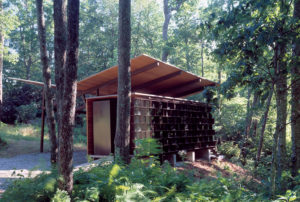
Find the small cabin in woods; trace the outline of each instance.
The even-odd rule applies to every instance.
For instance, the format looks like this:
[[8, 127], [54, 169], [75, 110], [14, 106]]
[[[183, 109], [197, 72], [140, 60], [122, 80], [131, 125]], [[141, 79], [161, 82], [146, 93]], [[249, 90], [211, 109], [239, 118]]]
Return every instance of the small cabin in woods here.
[[[216, 142], [214, 136], [215, 132], [213, 129], [214, 120], [211, 114], [211, 108], [208, 104], [184, 99], [186, 97], [203, 91], [205, 87], [218, 85], [217, 83], [180, 69], [172, 65], [153, 58], [146, 55], [141, 55], [131, 59], [131, 89], [132, 87], [131, 102], [130, 135], [130, 151], [132, 154], [135, 147], [134, 142], [135, 139], [152, 137], [158, 139], [162, 146], [163, 152], [162, 159], [174, 158], [179, 151], [183, 150], [187, 151], [188, 158], [193, 159], [209, 155], [209, 149], [214, 148]], [[116, 126], [116, 121], [118, 73], [118, 66], [114, 66], [110, 68], [88, 77], [78, 82], [77, 87], [77, 96], [83, 96], [85, 101], [85, 107], [80, 107], [80, 111], [85, 108], [86, 112], [87, 134], [87, 154], [93, 157], [97, 157], [114, 153], [114, 141]], [[43, 83], [19, 79], [15, 79], [25, 82], [37, 85], [43, 85]]]
[[[215, 86], [216, 83], [180, 69], [174, 66], [169, 64], [145, 55], [141, 55], [131, 60], [131, 84], [132, 88], [131, 101], [130, 140], [130, 150], [132, 154], [135, 148], [134, 141], [135, 139], [152, 137], [158, 139], [162, 146], [163, 151], [163, 155], [166, 159], [182, 150], [189, 152], [193, 152], [194, 158], [198, 156], [206, 155], [210, 148], [215, 147], [214, 131], [213, 128], [214, 120], [211, 114], [211, 107], [207, 104], [195, 101], [188, 100], [183, 98], [203, 91], [206, 86]], [[114, 141], [116, 126], [117, 91], [118, 67], [115, 66], [86, 78], [78, 82], [78, 89], [80, 94], [93, 94], [94, 96], [86, 99], [87, 143], [88, 154], [95, 157], [114, 153]]]

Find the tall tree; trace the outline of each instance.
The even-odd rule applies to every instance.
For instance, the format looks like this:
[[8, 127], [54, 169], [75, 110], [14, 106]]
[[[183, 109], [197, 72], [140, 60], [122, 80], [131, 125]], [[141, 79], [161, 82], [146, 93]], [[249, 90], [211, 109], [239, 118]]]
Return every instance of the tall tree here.
[[125, 162], [125, 163], [129, 163], [130, 135], [130, 103], [131, 85], [130, 64], [131, 26], [130, 22], [131, 4], [131, 0], [119, 0], [119, 28], [118, 51], [118, 88], [117, 111], [117, 116], [115, 142], [115, 158], [119, 158]]
[[43, 68], [44, 88], [44, 92], [46, 108], [47, 122], [49, 131], [49, 135], [51, 143], [51, 163], [55, 164], [57, 161], [57, 142], [55, 126], [55, 121], [53, 105], [53, 98], [51, 90], [51, 70], [49, 64], [49, 60], [47, 52], [46, 41], [46, 32], [44, 16], [43, 0], [36, 0], [37, 16], [38, 28], [38, 32], [40, 44], [40, 53], [41, 61]]
[[186, 0], [164, 0], [163, 3], [164, 16], [163, 33], [162, 38], [163, 36], [164, 45], [162, 55], [162, 61], [167, 61], [169, 53], [168, 40], [168, 32], [169, 26], [173, 11], [177, 11], [179, 10], [181, 6]]
[[[294, 54], [292, 66], [292, 75], [291, 79], [292, 87], [292, 100], [291, 105], [292, 103], [291, 112], [291, 117], [292, 139], [292, 173], [294, 176], [298, 174], [297, 172], [300, 168], [300, 92], [300, 38], [298, 37], [299, 33], [296, 33], [296, 34], [293, 41], [293, 54]], [[294, 12], [293, 16], [294, 18], [295, 24], [299, 25], [300, 15], [300, 0], [295, 0], [294, 3]]]
[[73, 129], [75, 122], [75, 108], [76, 104], [77, 84], [78, 55], [79, 39], [79, 0], [68, 0], [68, 4], [67, 9], [68, 13], [67, 26], [67, 47], [66, 62], [64, 72], [64, 76], [63, 99], [61, 100], [62, 108], [59, 143], [59, 171], [63, 178], [63, 179], [59, 184], [60, 189], [66, 190], [70, 195], [73, 188], [73, 176], [72, 172], [73, 166]]
[[273, 95], [274, 87], [274, 85], [273, 84], [269, 92], [266, 105], [265, 111], [262, 118], [261, 124], [261, 128], [259, 141], [258, 146], [256, 157], [255, 166], [258, 166], [258, 162], [259, 164], [262, 148], [263, 146], [264, 136], [266, 125], [268, 118], [269, 111]]
[[[0, 121], [1, 123], [2, 112], [3, 96], [3, 88], [2, 84], [3, 70], [3, 60], [4, 44], [4, 38], [2, 22], [1, 21], [0, 28]], [[0, 0], [0, 16], [4, 15], [3, 14], [2, 0]]]
[[57, 115], [58, 133], [58, 139], [60, 136], [60, 134], [62, 111], [63, 87], [64, 83], [64, 71], [66, 59], [66, 40], [67, 42], [66, 35], [66, 27], [67, 23], [66, 8], [66, 0], [54, 0], [54, 5], [53, 3], [54, 11], [54, 55], [55, 72], [56, 94], [56, 101], [57, 111], [58, 117]]

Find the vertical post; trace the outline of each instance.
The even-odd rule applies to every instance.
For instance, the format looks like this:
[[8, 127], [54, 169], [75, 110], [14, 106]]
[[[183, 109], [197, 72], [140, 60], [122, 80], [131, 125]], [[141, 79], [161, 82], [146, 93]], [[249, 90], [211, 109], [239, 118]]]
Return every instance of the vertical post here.
[[191, 151], [187, 152], [187, 160], [191, 162], [195, 162], [195, 151]]
[[43, 153], [44, 139], [44, 133], [45, 117], [45, 92], [43, 89], [42, 100], [42, 112], [41, 116], [42, 120], [41, 127], [41, 133], [40, 148], [40, 152]]
[[97, 92], [97, 96], [100, 96], [100, 89], [98, 87]]

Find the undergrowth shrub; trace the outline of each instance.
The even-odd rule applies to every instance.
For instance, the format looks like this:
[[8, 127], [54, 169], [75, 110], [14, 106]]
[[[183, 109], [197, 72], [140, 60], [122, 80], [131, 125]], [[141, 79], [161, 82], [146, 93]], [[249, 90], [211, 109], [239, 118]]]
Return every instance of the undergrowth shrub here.
[[[50, 174], [44, 174], [32, 179], [23, 179], [14, 181], [3, 195], [2, 201], [71, 201], [110, 201], [186, 201], [270, 201], [263, 193], [259, 194], [247, 189], [236, 176], [225, 178], [220, 173], [216, 179], [210, 179], [206, 178], [202, 179], [195, 178], [192, 174], [182, 172], [173, 167], [168, 163], [161, 164], [155, 157], [159, 151], [159, 146], [154, 140], [145, 140], [145, 142], [141, 141], [139, 145], [149, 145], [149, 141], [152, 144], [144, 152], [142, 147], [137, 146], [137, 150], [129, 165], [115, 164], [111, 162], [105, 161], [101, 163], [96, 167], [92, 168], [88, 171], [80, 170], [74, 173], [74, 186], [72, 194], [69, 199], [65, 192], [58, 190], [57, 185], [57, 175], [54, 171]], [[154, 155], [147, 158], [144, 157], [145, 152]]]
[[0, 137], [0, 150], [6, 147], [7, 146], [7, 142], [3, 139]]
[[235, 142], [229, 141], [225, 142], [222, 142], [222, 144], [218, 145], [218, 151], [222, 154], [226, 156], [226, 158], [230, 159], [234, 157], [237, 159], [240, 157], [241, 151], [239, 147], [237, 147], [239, 146], [233, 143]]
[[17, 112], [17, 118], [18, 122], [28, 123], [29, 120], [32, 120], [36, 118], [37, 113], [38, 109], [37, 109], [38, 107], [36, 103], [32, 103], [25, 105], [21, 105], [17, 107], [16, 106]]

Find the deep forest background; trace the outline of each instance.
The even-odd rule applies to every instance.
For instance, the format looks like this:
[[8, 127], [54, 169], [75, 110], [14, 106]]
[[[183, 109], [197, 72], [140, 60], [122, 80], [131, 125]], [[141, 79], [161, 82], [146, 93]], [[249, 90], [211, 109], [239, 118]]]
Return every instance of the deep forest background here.
[[[219, 148], [226, 156], [250, 168], [255, 168], [256, 175], [267, 180], [272, 175], [277, 182], [290, 183], [292, 178], [290, 170], [295, 160], [295, 141], [292, 137], [291, 126], [291, 108], [292, 86], [300, 80], [293, 78], [292, 69], [295, 64], [296, 55], [293, 51], [299, 30], [299, 24], [294, 15], [294, 1], [256, 0], [211, 0], [207, 1], [193, 0], [186, 1], [174, 0], [164, 1], [152, 0], [132, 0], [131, 29], [131, 57], [143, 54], [162, 59], [181, 68], [219, 83], [219, 87], [209, 88], [200, 94], [189, 98], [210, 103], [214, 109], [215, 127], [219, 143], [223, 142]], [[19, 122], [27, 122], [40, 116], [41, 89], [10, 80], [8, 77], [12, 77], [42, 81], [42, 74], [40, 61], [38, 36], [36, 20], [35, 1], [30, 0], [20, 1], [3, 1], [3, 10], [5, 14], [1, 20], [5, 25], [5, 32], [3, 76], [3, 110], [2, 121], [11, 124]], [[78, 76], [79, 80], [117, 64], [118, 12], [118, 0], [80, 0], [80, 46]], [[53, 74], [54, 68], [52, 1], [48, 0], [44, 3], [47, 34], [47, 46]], [[168, 24], [167, 39], [163, 32], [165, 28], [166, 16], [170, 17]], [[168, 16], [164, 9], [168, 5]]]

